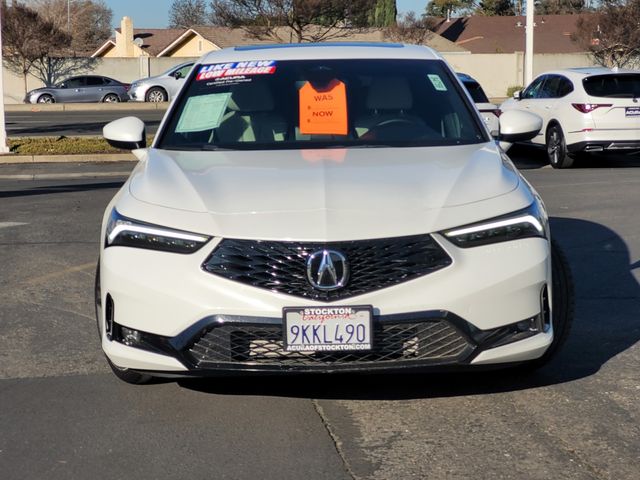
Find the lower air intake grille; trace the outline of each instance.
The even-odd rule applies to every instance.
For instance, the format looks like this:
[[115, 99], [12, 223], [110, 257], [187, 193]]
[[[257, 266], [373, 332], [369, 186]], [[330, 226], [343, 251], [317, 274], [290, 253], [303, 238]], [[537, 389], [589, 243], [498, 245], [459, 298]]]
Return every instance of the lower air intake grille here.
[[[371, 240], [323, 243], [305, 242], [281, 242], [223, 239], [203, 265], [204, 271], [252, 286], [301, 297], [324, 301], [333, 301], [359, 295], [408, 281], [434, 272], [451, 264], [452, 260], [430, 235], [413, 236]], [[310, 255], [325, 248], [339, 251], [346, 257], [350, 272], [349, 280], [344, 287], [333, 291], [321, 291], [313, 288], [307, 278], [307, 260]]]
[[374, 324], [373, 350], [364, 352], [288, 352], [283, 349], [282, 330], [281, 325], [227, 324], [213, 328], [200, 337], [185, 353], [198, 368], [206, 368], [223, 363], [302, 367], [310, 366], [382, 363], [417, 360], [422, 362], [445, 363], [453, 363], [463, 361], [475, 348], [459, 331], [445, 320], [436, 320], [412, 323]]

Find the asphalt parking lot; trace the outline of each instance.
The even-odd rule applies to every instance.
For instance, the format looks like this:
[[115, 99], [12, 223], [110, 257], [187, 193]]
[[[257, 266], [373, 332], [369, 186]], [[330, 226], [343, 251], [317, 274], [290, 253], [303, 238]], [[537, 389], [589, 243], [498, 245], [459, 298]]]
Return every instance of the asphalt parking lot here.
[[[132, 165], [75, 165], [35, 167], [43, 174], [55, 174], [35, 181], [17, 179], [29, 166], [0, 166], [0, 472], [2, 480], [27, 479], [146, 478], [391, 479], [637, 479], [640, 471], [640, 237], [640, 157], [590, 160], [571, 170], [557, 171], [547, 167], [540, 152], [523, 149], [512, 151], [516, 163], [545, 200], [552, 219], [552, 232], [569, 257], [576, 285], [576, 315], [572, 334], [562, 353], [547, 367], [529, 376], [499, 371], [469, 374], [386, 376], [242, 378], [171, 382], [131, 387], [111, 375], [100, 351], [93, 313], [93, 284], [101, 216], [105, 206], [123, 180], [113, 169], [127, 170]], [[69, 171], [89, 173], [81, 178], [63, 179]]]

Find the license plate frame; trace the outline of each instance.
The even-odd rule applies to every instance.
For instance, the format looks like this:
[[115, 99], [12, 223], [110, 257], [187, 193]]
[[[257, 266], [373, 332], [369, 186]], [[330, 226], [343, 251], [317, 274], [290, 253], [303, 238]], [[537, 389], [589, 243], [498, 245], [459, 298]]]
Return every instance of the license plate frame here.
[[628, 117], [640, 117], [640, 106], [634, 107], [636, 106], [632, 107], [625, 107], [625, 116]]
[[[283, 307], [283, 349], [288, 352], [349, 352], [358, 351], [363, 352], [370, 351], [373, 347], [373, 307], [369, 305], [357, 305], [359, 306], [291, 307]], [[298, 327], [297, 331], [292, 331], [292, 327]], [[306, 338], [310, 342], [304, 342]]]

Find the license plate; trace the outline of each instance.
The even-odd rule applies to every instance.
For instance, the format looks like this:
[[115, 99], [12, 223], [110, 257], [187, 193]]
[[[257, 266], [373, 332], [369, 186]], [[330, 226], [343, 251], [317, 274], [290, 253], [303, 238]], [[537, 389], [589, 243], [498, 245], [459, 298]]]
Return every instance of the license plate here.
[[335, 307], [287, 307], [283, 309], [284, 339], [284, 346], [286, 351], [357, 351], [370, 350], [372, 346], [371, 334], [372, 330], [372, 306], [337, 306]]
[[633, 117], [640, 116], [640, 107], [626, 107], [625, 110], [625, 116], [629, 117]]

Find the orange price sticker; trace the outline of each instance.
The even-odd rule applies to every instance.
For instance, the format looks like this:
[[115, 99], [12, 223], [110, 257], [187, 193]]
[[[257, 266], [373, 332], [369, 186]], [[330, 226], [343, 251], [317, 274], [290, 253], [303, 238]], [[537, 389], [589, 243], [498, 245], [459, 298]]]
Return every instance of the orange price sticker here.
[[324, 90], [316, 90], [308, 81], [299, 91], [300, 121], [300, 133], [307, 134], [347, 135], [348, 131], [346, 87], [343, 82], [333, 79]]

